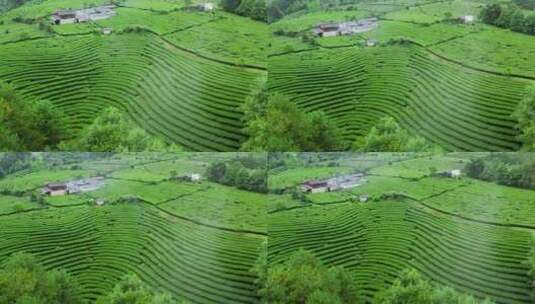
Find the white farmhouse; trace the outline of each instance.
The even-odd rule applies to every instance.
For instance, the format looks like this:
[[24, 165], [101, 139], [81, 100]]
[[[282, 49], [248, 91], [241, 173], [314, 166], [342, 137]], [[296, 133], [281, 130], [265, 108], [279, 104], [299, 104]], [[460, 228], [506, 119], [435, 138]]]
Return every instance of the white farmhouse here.
[[475, 19], [473, 15], [465, 15], [461, 17], [461, 19], [463, 22], [469, 24], [467, 23], [472, 23], [476, 20]]
[[450, 176], [453, 178], [457, 178], [461, 176], [461, 170], [457, 169], [454, 169], [450, 171]]

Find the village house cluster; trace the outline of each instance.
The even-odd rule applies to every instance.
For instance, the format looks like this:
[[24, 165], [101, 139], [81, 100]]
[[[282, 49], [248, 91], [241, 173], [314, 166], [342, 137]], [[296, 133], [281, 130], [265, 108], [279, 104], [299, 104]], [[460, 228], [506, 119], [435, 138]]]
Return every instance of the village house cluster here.
[[110, 18], [116, 15], [115, 9], [115, 5], [105, 5], [91, 8], [75, 10], [61, 10], [57, 11], [52, 15], [51, 19], [54, 24], [58, 25], [65, 24], [69, 24], [101, 20]]
[[357, 187], [361, 185], [366, 182], [366, 180], [363, 173], [358, 173], [356, 174], [352, 174], [339, 176], [331, 178], [324, 180], [308, 181], [304, 182], [301, 186], [301, 191], [308, 193], [314, 193], [335, 191]]
[[378, 27], [378, 18], [367, 18], [362, 20], [331, 23], [326, 23], [317, 25], [312, 31], [316, 36], [321, 37], [329, 37], [336, 36], [349, 35], [361, 33], [369, 31], [374, 29]]
[[75, 180], [63, 183], [47, 183], [41, 190], [42, 195], [55, 196], [61, 196], [65, 195], [81, 193], [86, 192], [93, 191], [98, 189], [104, 185], [104, 178], [99, 176], [83, 179]]

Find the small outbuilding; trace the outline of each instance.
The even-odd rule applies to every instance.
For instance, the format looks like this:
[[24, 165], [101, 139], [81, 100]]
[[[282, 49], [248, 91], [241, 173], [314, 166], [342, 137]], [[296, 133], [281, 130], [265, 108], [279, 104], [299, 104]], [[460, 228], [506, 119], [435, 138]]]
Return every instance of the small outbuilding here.
[[58, 25], [63, 24], [70, 24], [75, 23], [77, 22], [77, 18], [76, 11], [70, 10], [59, 10], [61, 11], [56, 11], [52, 16], [52, 20], [54, 24]]
[[371, 47], [375, 47], [377, 45], [378, 41], [374, 39], [370, 39], [366, 40], [366, 46]]
[[362, 203], [366, 203], [369, 199], [369, 196], [365, 194], [364, 195], [360, 195], [359, 197], [359, 201]]
[[66, 195], [68, 192], [68, 188], [66, 184], [64, 183], [49, 183], [42, 188], [42, 194], [50, 196], [59, 196]]
[[474, 23], [475, 19], [476, 18], [472, 15], [465, 15], [460, 18], [463, 22], [468, 24], [473, 23]]
[[327, 181], [308, 181], [304, 183], [303, 183], [301, 187], [302, 192], [313, 193], [325, 192], [329, 190], [329, 186]]
[[103, 28], [102, 30], [102, 34], [106, 35], [110, 35], [112, 33], [112, 29], [110, 28]]
[[459, 169], [455, 169], [451, 170], [449, 175], [453, 178], [457, 178], [461, 177], [461, 170]]

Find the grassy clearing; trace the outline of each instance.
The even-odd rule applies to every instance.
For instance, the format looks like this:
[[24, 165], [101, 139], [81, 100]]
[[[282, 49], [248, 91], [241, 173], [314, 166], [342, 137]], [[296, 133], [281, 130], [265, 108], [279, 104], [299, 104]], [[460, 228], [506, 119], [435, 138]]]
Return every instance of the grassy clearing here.
[[423, 45], [430, 45], [456, 37], [467, 35], [470, 33], [481, 31], [483, 27], [478, 25], [457, 25], [444, 23], [440, 23], [429, 25], [424, 25], [400, 22], [396, 21], [381, 21], [379, 27], [372, 31], [361, 34], [364, 39], [375, 39], [379, 42], [385, 43], [390, 40], [405, 39], [411, 40], [419, 43]]
[[419, 179], [430, 175], [435, 172], [448, 171], [454, 169], [462, 169], [466, 163], [466, 159], [440, 156], [432, 156], [428, 157], [421, 157], [409, 160], [394, 163], [391, 165], [372, 168], [368, 173], [375, 175], [395, 177]]
[[194, 26], [200, 25], [214, 19], [213, 15], [204, 13], [186, 12], [179, 11], [166, 13], [161, 13], [129, 8], [118, 8], [116, 17], [97, 21], [96, 24], [101, 27], [110, 27], [117, 31], [121, 31], [127, 27], [142, 26], [150, 29], [159, 34], [164, 34], [169, 32], [178, 31]]
[[243, 229], [255, 231], [266, 232], [267, 229], [265, 207], [266, 209], [266, 195], [244, 191], [233, 188], [210, 183], [202, 183], [204, 185], [197, 187], [199, 191], [191, 192], [182, 197], [159, 205], [162, 208], [172, 213], [192, 219], [200, 222], [217, 226], [222, 226], [235, 229]]
[[342, 21], [363, 18], [369, 16], [369, 12], [357, 10], [355, 11], [320, 11], [287, 17], [270, 25], [270, 31], [273, 32], [278, 30], [282, 30], [295, 32], [299, 32], [307, 30], [310, 30], [319, 23], [325, 23], [337, 21]]
[[435, 23], [447, 19], [446, 13], [450, 13], [454, 18], [466, 15], [472, 15], [477, 16], [483, 4], [477, 2], [461, 0], [453, 0], [455, 1], [441, 2], [418, 6], [414, 6], [407, 9], [401, 9], [394, 12], [387, 13], [384, 17], [390, 19], [407, 22], [424, 23]]
[[305, 181], [309, 180], [325, 178], [329, 177], [336, 174], [341, 174], [354, 171], [355, 169], [351, 167], [311, 167], [309, 168], [299, 168], [286, 170], [269, 176], [268, 181], [269, 189], [271, 190], [282, 189], [292, 187], [297, 185]]
[[461, 187], [433, 198], [424, 201], [425, 203], [442, 210], [470, 218], [491, 222], [507, 224], [519, 224], [535, 226], [535, 200], [533, 191], [502, 186], [491, 183], [479, 181], [474, 181], [465, 187]]
[[255, 21], [245, 17], [236, 16], [224, 13], [217, 13], [219, 19], [175, 33], [166, 36], [166, 38], [179, 46], [196, 52], [202, 55], [209, 57], [241, 64], [248, 64], [266, 67], [267, 45], [267, 25], [263, 23]]
[[179, 9], [185, 6], [184, 0], [126, 0], [120, 4], [126, 7], [140, 8], [143, 9], [159, 11], [169, 11]]
[[32, 209], [41, 208], [36, 202], [29, 201], [31, 200], [27, 197], [18, 197], [14, 196], [0, 195], [0, 215], [23, 211]]
[[497, 28], [487, 27], [484, 31], [453, 40], [433, 46], [432, 50], [437, 52], [451, 59], [479, 68], [496, 71], [504, 73], [511, 73], [533, 77], [535, 77], [535, 40], [528, 35]]
[[61, 182], [73, 179], [87, 177], [94, 175], [95, 171], [83, 170], [65, 170], [61, 169], [57, 170], [37, 171], [18, 176], [19, 175], [11, 175], [0, 180], [0, 189], [14, 191], [28, 191], [40, 187], [49, 182]]

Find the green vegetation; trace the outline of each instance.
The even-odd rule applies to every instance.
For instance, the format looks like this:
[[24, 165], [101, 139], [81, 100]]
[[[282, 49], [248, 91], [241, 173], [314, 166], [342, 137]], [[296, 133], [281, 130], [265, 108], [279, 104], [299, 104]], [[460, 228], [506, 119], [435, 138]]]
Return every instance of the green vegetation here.
[[[203, 172], [214, 162], [234, 160], [235, 154], [215, 153], [186, 154], [182, 153], [33, 153], [27, 166], [18, 165], [0, 181], [0, 270], [4, 266], [9, 257], [21, 251], [31, 252], [44, 269], [63, 269], [79, 283], [80, 297], [83, 303], [119, 303], [160, 304], [189, 303], [258, 303], [256, 276], [250, 272], [262, 249], [261, 245], [266, 239], [265, 201], [263, 195], [205, 181]], [[61, 196], [41, 196], [41, 187], [50, 182], [68, 182], [101, 175], [105, 180], [100, 188]], [[263, 159], [240, 153], [240, 160], [249, 167]], [[203, 178], [198, 181], [187, 181], [179, 177], [199, 172]], [[74, 301], [50, 301], [34, 303], [79, 303]], [[0, 303], [3, 295], [4, 280], [0, 279]], [[22, 209], [12, 208], [23, 202]], [[31, 303], [8, 301], [4, 303]], [[33, 280], [24, 283], [32, 285]]]
[[[108, 3], [109, 1], [47, 0], [29, 2], [0, 15], [0, 80], [8, 83], [26, 100], [48, 100], [54, 110], [61, 110], [66, 121], [66, 128], [72, 131], [69, 138], [75, 138], [107, 108], [114, 107], [147, 133], [187, 150], [202, 151], [235, 151], [246, 138], [243, 129], [241, 105], [266, 79], [266, 24], [216, 9], [211, 13], [192, 8], [197, 2], [159, 0], [147, 2], [131, 0], [117, 2], [116, 16], [108, 19], [73, 24], [49, 25], [51, 14], [60, 9], [76, 9]], [[111, 28], [111, 34], [103, 34], [103, 28]]]
[[253, 166], [247, 164], [246, 160], [241, 159], [237, 159], [229, 162], [216, 162], [211, 164], [207, 169], [206, 173], [208, 180], [225, 185], [234, 186], [241, 189], [257, 192], [267, 192], [267, 186], [266, 163], [260, 160], [260, 164], [253, 160]]
[[528, 34], [535, 35], [535, 14], [530, 14], [526, 17], [522, 10], [512, 5], [503, 8], [500, 4], [489, 4], [483, 8], [480, 13], [480, 17], [483, 22], [503, 28], [511, 29], [511, 30]]
[[131, 121], [120, 111], [115, 108], [108, 108], [103, 111], [94, 121], [81, 132], [77, 138], [65, 144], [62, 148], [64, 150], [98, 152], [127, 152], [132, 151], [136, 152], [149, 151], [153, 151], [180, 150], [177, 146], [172, 145], [170, 146], [160, 139], [151, 136]]
[[[357, 287], [351, 274], [342, 267], [330, 267], [323, 265], [321, 261], [310, 252], [303, 250], [299, 250], [289, 255], [286, 261], [280, 264], [270, 265], [268, 271], [259, 273], [260, 281], [264, 284], [259, 291], [263, 301], [267, 303], [311, 304], [330, 303], [335, 303], [339, 304], [346, 303], [356, 303], [357, 299]], [[263, 279], [262, 274], [267, 277]]]
[[465, 295], [457, 292], [453, 289], [442, 286], [435, 286], [423, 278], [419, 272], [413, 269], [410, 269], [403, 272], [399, 278], [395, 280], [391, 287], [378, 295], [375, 302], [379, 303], [392, 304], [396, 303], [403, 304], [415, 303], [444, 304], [448, 303], [453, 304], [478, 304], [476, 303], [488, 304], [495, 303], [489, 300], [480, 301], [471, 296]]
[[249, 17], [253, 19], [266, 22], [268, 18], [266, 10], [267, 1], [259, 0], [241, 0], [243, 1], [235, 0], [222, 0], [221, 3], [222, 8], [226, 11], [236, 13], [236, 14]]
[[[359, 185], [345, 189], [328, 192], [301, 193], [308, 202], [297, 201], [289, 192], [272, 191], [268, 203], [268, 217], [269, 247], [267, 260], [270, 265], [285, 265], [297, 250], [305, 250], [315, 255], [324, 267], [344, 267], [357, 287], [355, 303], [532, 303], [530, 264], [526, 262], [532, 246], [532, 231], [535, 226], [533, 190], [521, 189], [478, 180], [467, 177], [465, 166], [478, 158], [491, 163], [490, 157], [508, 159], [522, 163], [530, 158], [528, 154], [449, 153], [444, 155], [418, 154], [404, 154], [404, 158], [372, 153], [366, 154], [291, 154], [274, 156], [277, 166], [270, 166], [270, 189], [275, 190], [290, 187], [300, 192], [299, 183], [362, 172], [364, 181]], [[292, 273], [280, 271], [281, 278], [292, 278]], [[460, 170], [461, 175], [448, 177], [448, 172]], [[294, 161], [293, 157], [301, 158], [301, 163]], [[528, 166], [524, 172], [533, 172]], [[332, 167], [326, 166], [327, 162], [332, 163]]]
[[[272, 22], [269, 27], [271, 34], [269, 62], [269, 93], [282, 95], [296, 104], [300, 112], [323, 111], [330, 121], [340, 130], [343, 148], [348, 149], [358, 139], [364, 139], [385, 116], [393, 118], [419, 146], [438, 146], [447, 151], [515, 151], [521, 148], [521, 131], [515, 127], [514, 113], [524, 93], [535, 77], [534, 41], [517, 27], [531, 28], [529, 21], [535, 16], [531, 11], [522, 11], [507, 0], [495, 5], [514, 10], [516, 32], [486, 24], [477, 16], [486, 14], [485, 4], [478, 1], [453, 0], [440, 2], [424, 1], [282, 1], [273, 1], [268, 8]], [[378, 19], [378, 25], [353, 33], [321, 37], [314, 32], [316, 25], [354, 21], [373, 17]], [[411, 151], [421, 151], [421, 147], [406, 147]]]
[[27, 99], [17, 93], [12, 86], [0, 81], [0, 151], [36, 151], [56, 148], [61, 141], [69, 136], [64, 115], [62, 111], [56, 108], [48, 101]]
[[[136, 304], [178, 304], [179, 302], [173, 300], [169, 294], [154, 293], [151, 289], [134, 274], [129, 274], [124, 276], [109, 295], [102, 297], [97, 300], [97, 304], [119, 304], [123, 303]], [[184, 301], [179, 303], [185, 303]]]
[[499, 154], [491, 155], [485, 158], [474, 159], [466, 165], [465, 169], [468, 176], [475, 178], [498, 183], [504, 185], [524, 188], [529, 189], [535, 189], [535, 177], [533, 173], [535, 169], [535, 160], [530, 153], [521, 153], [517, 155]]
[[419, 136], [413, 137], [405, 130], [401, 128], [393, 118], [389, 117], [385, 117], [380, 119], [376, 126], [372, 127], [369, 133], [364, 138], [360, 138], [354, 143], [352, 148], [357, 151], [370, 152], [436, 152], [440, 151], [440, 147], [428, 142], [427, 140]]
[[64, 270], [53, 270], [47, 271], [42, 264], [38, 263], [36, 257], [30, 254], [22, 253], [15, 253], [0, 264], [0, 303], [5, 303], [24, 304], [28, 303], [37, 304], [76, 304], [85, 303], [81, 296], [81, 289], [77, 281]]
[[[329, 122], [334, 124], [341, 130], [342, 140], [346, 142], [354, 142], [356, 138], [363, 137], [385, 116], [391, 116], [412, 136], [420, 136], [446, 150], [490, 151], [517, 150], [520, 146], [516, 137], [515, 121], [511, 116], [522, 97], [526, 83], [514, 79], [465, 70], [446, 62], [436, 60], [418, 46], [393, 45], [387, 47], [322, 50], [271, 57], [269, 82], [271, 90], [288, 97], [303, 112], [322, 110], [327, 115]], [[325, 73], [326, 70], [338, 71], [335, 73]]]
[[326, 151], [339, 150], [343, 147], [340, 140], [339, 129], [330, 121], [325, 113], [321, 111], [315, 111], [308, 113], [303, 113], [287, 98], [281, 95], [268, 95], [264, 93], [260, 93], [254, 101], [250, 101], [245, 105], [248, 112], [245, 117], [252, 119], [246, 122], [246, 131], [250, 137], [243, 145], [242, 149], [253, 151]]
[[521, 102], [518, 104], [517, 108], [513, 114], [513, 117], [518, 120], [517, 128], [522, 132], [519, 137], [523, 144], [523, 150], [528, 151], [535, 152], [535, 85], [531, 85], [533, 86], [528, 87], [525, 95]]

